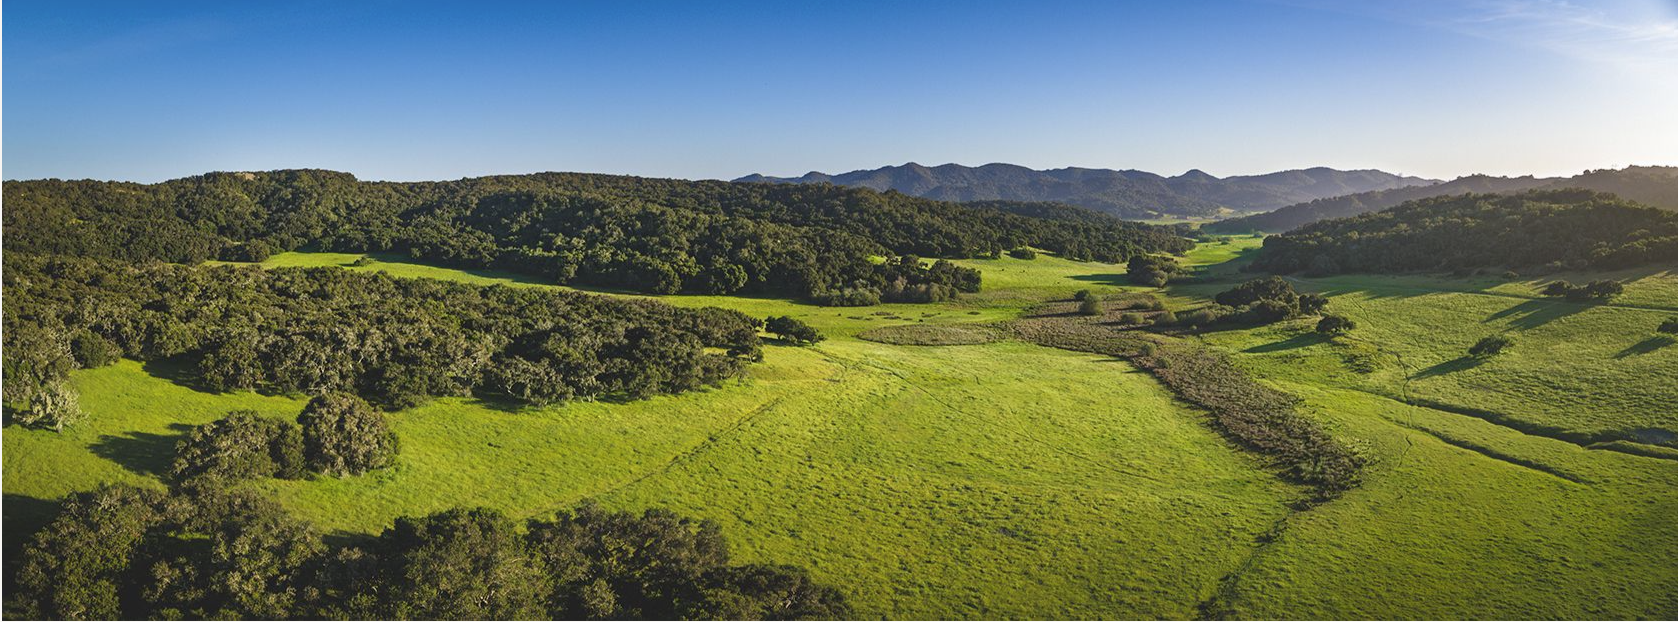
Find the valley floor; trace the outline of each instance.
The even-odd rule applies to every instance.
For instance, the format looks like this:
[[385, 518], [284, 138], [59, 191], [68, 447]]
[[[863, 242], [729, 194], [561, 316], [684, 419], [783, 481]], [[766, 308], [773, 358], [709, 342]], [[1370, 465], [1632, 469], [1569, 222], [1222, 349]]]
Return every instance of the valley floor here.
[[[670, 295], [666, 302], [803, 318], [829, 337], [814, 348], [772, 347], [742, 381], [700, 393], [628, 403], [580, 403], [544, 409], [513, 409], [480, 400], [444, 399], [391, 415], [403, 449], [396, 468], [363, 477], [256, 483], [327, 532], [376, 533], [395, 517], [463, 505], [487, 505], [524, 518], [592, 499], [614, 508], [665, 507], [719, 522], [741, 561], [798, 564], [850, 594], [860, 618], [1194, 618], [1216, 606], [1243, 618], [1672, 618], [1678, 606], [1678, 451], [1636, 440], [1678, 428], [1678, 345], [1650, 342], [1659, 319], [1678, 313], [1678, 273], [1627, 273], [1627, 294], [1610, 307], [1535, 299], [1533, 281], [1341, 278], [1297, 282], [1331, 296], [1330, 310], [1359, 322], [1352, 339], [1319, 340], [1304, 321], [1198, 337], [1262, 381], [1303, 399], [1303, 411], [1372, 458], [1362, 486], [1303, 513], [1290, 508], [1304, 495], [1206, 427], [1204, 417], [1124, 361], [1009, 341], [963, 346], [896, 346], [856, 338], [865, 329], [901, 324], [995, 322], [1080, 289], [1124, 291], [1123, 267], [1044, 258], [965, 261], [985, 274], [986, 292], [953, 303], [834, 309], [770, 299]], [[185, 429], [243, 407], [290, 418], [302, 407], [301, 397], [203, 393], [173, 381], [169, 369], [127, 361], [75, 375], [89, 421], [65, 434], [5, 428], [4, 475], [7, 550], [52, 514], [55, 499], [111, 480], [160, 485], [158, 475]], [[407, 276], [543, 287], [508, 275], [447, 270], [388, 259], [352, 267], [359, 255], [277, 255], [268, 265], [334, 265]], [[1189, 261], [1229, 279], [1253, 239], [1201, 246]], [[1511, 354], [1479, 365], [1457, 362], [1469, 343], [1495, 331], [1516, 336]], [[1205, 283], [1163, 291], [1173, 306], [1196, 305], [1229, 283]]]

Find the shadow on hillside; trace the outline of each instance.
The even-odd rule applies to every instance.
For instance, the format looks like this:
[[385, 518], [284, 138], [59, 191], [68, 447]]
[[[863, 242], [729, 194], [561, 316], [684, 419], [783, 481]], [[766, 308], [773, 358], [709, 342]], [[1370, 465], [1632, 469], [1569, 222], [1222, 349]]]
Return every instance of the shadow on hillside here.
[[1585, 305], [1547, 300], [1528, 300], [1493, 314], [1481, 322], [1490, 323], [1507, 318], [1510, 326], [1523, 330], [1528, 330], [1586, 310], [1589, 306]]
[[1636, 356], [1650, 353], [1671, 345], [1678, 341], [1674, 337], [1663, 335], [1648, 338], [1625, 349], [1614, 355], [1615, 360], [1632, 356]]
[[178, 386], [205, 393], [218, 393], [203, 385], [198, 376], [196, 366], [183, 356], [141, 362], [142, 370], [148, 375], [168, 381]]
[[1107, 273], [1105, 274], [1090, 274], [1069, 276], [1071, 280], [1101, 284], [1113, 286], [1120, 286], [1129, 285], [1125, 273]]
[[176, 444], [193, 428], [189, 425], [176, 423], [168, 426], [175, 434], [160, 434], [144, 432], [129, 432], [122, 435], [103, 434], [90, 446], [90, 450], [96, 455], [116, 463], [134, 473], [145, 476], [164, 476], [175, 453]]
[[13, 581], [25, 546], [31, 537], [50, 522], [56, 515], [60, 506], [60, 502], [5, 492], [0, 504], [3, 509], [3, 550], [5, 589], [8, 594], [15, 593]]
[[1422, 370], [1411, 376], [1410, 380], [1420, 380], [1444, 375], [1474, 368], [1484, 363], [1485, 359], [1464, 356], [1449, 361], [1443, 362]]
[[1257, 345], [1242, 351], [1246, 353], [1269, 353], [1296, 349], [1324, 343], [1330, 340], [1329, 336], [1318, 333], [1313, 332], [1299, 334], [1285, 339], [1269, 343]]

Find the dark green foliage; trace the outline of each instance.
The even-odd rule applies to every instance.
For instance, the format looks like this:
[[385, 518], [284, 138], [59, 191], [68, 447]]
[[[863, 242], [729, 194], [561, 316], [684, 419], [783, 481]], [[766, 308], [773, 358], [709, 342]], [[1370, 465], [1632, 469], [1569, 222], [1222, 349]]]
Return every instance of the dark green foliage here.
[[1082, 315], [1086, 315], [1091, 316], [1103, 314], [1103, 308], [1101, 298], [1096, 295], [1089, 295], [1081, 300], [1078, 307], [1078, 312]]
[[391, 465], [397, 453], [397, 439], [387, 426], [384, 415], [359, 397], [338, 393], [318, 395], [308, 403], [298, 418], [301, 429], [303, 455], [310, 471], [333, 475], [354, 475]]
[[800, 320], [787, 316], [768, 317], [764, 326], [767, 331], [790, 343], [801, 346], [814, 344], [825, 339], [817, 330]]
[[107, 486], [91, 492], [75, 493], [65, 499], [58, 517], [35, 535], [23, 551], [15, 579], [16, 589], [8, 594], [8, 618], [81, 620], [138, 618], [132, 613], [125, 614], [125, 601], [130, 600], [129, 568], [137, 551], [154, 525], [162, 521], [160, 506], [163, 495], [161, 491], [123, 486]]
[[1668, 318], [1661, 323], [1656, 331], [1665, 334], [1678, 334], [1678, 316]]
[[1347, 333], [1356, 328], [1356, 322], [1342, 316], [1332, 315], [1324, 315], [1315, 327], [1315, 331], [1320, 334], [1331, 335], [1342, 335]]
[[1139, 255], [1130, 259], [1127, 265], [1127, 277], [1130, 283], [1153, 287], [1162, 287], [1167, 283], [1185, 272], [1183, 268], [1173, 260], [1169, 258], [1147, 255]]
[[1016, 259], [1029, 260], [1034, 260], [1037, 255], [1035, 251], [1028, 247], [1018, 247], [1008, 251], [1009, 256]]
[[70, 343], [73, 356], [79, 368], [98, 368], [112, 363], [120, 358], [122, 353], [120, 348], [109, 340], [89, 330], [84, 329], [76, 332], [71, 338]]
[[1338, 272], [1460, 271], [1479, 268], [1537, 266], [1553, 269], [1615, 269], [1678, 259], [1678, 214], [1635, 204], [1609, 195], [1576, 189], [1526, 192], [1512, 195], [1460, 195], [1412, 201], [1387, 210], [1309, 224], [1288, 234], [1269, 237], [1249, 269], [1286, 274], [1324, 266], [1317, 258], [1326, 258]]
[[1231, 307], [1240, 307], [1252, 304], [1261, 300], [1274, 300], [1290, 306], [1297, 305], [1298, 294], [1288, 282], [1280, 277], [1271, 276], [1244, 282], [1229, 290], [1217, 294], [1215, 298], [1217, 303]]
[[1623, 293], [1623, 285], [1617, 281], [1609, 280], [1597, 280], [1582, 286], [1576, 286], [1563, 280], [1550, 282], [1542, 292], [1543, 296], [1561, 297], [1578, 302], [1605, 302]]
[[33, 536], [20, 555], [14, 589], [8, 591], [7, 617], [42, 619], [835, 619], [849, 615], [843, 596], [831, 588], [813, 583], [801, 568], [783, 566], [730, 566], [726, 545], [715, 525], [655, 510], [639, 515], [605, 512], [590, 504], [547, 520], [531, 520], [526, 531], [493, 509], [455, 509], [417, 518], [403, 517], [373, 540], [329, 545], [307, 524], [290, 517], [278, 505], [249, 493], [208, 486], [186, 486], [169, 495], [157, 490], [120, 486], [69, 496], [57, 518]]
[[634, 398], [691, 390], [729, 378], [758, 356], [757, 320], [733, 311], [680, 309], [660, 303], [529, 288], [487, 287], [350, 272], [331, 268], [265, 270], [247, 267], [123, 266], [110, 261], [9, 255], [5, 271], [7, 404], [43, 403], [42, 409], [22, 409], [18, 421], [35, 421], [34, 412], [64, 412], [62, 403], [43, 399], [76, 362], [65, 334], [86, 333], [115, 345], [128, 357], [147, 361], [177, 356], [211, 390], [253, 389], [278, 392], [322, 391], [355, 393], [386, 407], [408, 407], [428, 397], [476, 394], [507, 397], [532, 404], [610, 396]]
[[666, 511], [650, 510], [638, 516], [627, 512], [607, 512], [590, 503], [573, 512], [560, 512], [551, 520], [530, 520], [528, 527], [528, 547], [552, 585], [545, 597], [549, 615], [562, 619], [832, 619], [845, 617], [849, 611], [842, 596], [834, 589], [814, 584], [800, 568], [781, 566], [729, 566], [729, 551], [715, 523], [691, 521]]
[[[1222, 308], [1213, 311], [1214, 321], [1227, 321], [1248, 324], [1268, 324], [1291, 318], [1319, 313], [1328, 303], [1327, 297], [1316, 294], [1299, 294], [1284, 278], [1274, 276], [1247, 281], [1217, 295], [1215, 299]], [[1195, 327], [1207, 324], [1195, 323]]]
[[1476, 358], [1487, 358], [1499, 354], [1509, 347], [1513, 345], [1513, 340], [1503, 335], [1492, 335], [1483, 338], [1470, 347], [1468, 351], [1469, 356]]
[[377, 549], [382, 575], [378, 593], [380, 615], [392, 619], [500, 620], [544, 618], [543, 600], [551, 580], [538, 565], [536, 558], [527, 552], [514, 522], [491, 509], [455, 509], [420, 518], [400, 518], [380, 536]]
[[428, 261], [466, 268], [495, 268], [544, 277], [556, 282], [626, 288], [649, 292], [753, 293], [807, 296], [848, 287], [859, 280], [880, 288], [896, 277], [879, 275], [869, 256], [977, 257], [1028, 244], [1071, 258], [1118, 262], [1146, 252], [1182, 252], [1193, 245], [1168, 229], [1109, 219], [1036, 218], [889, 193], [827, 185], [809, 186], [700, 182], [557, 173], [414, 183], [362, 182], [347, 174], [314, 169], [255, 173], [215, 173], [154, 184], [46, 180], [4, 183], [4, 243], [15, 251], [192, 263], [215, 257], [253, 260], [270, 251], [310, 246], [338, 251], [397, 252]]
[[[78, 397], [68, 383], [68, 374], [77, 364], [71, 341], [64, 336], [66, 332], [54, 318], [40, 318], [13, 311], [18, 308], [13, 303], [19, 295], [18, 288], [7, 286], [6, 291], [7, 310], [4, 329], [4, 400], [12, 421], [26, 427], [49, 429], [57, 431], [82, 419], [86, 414], [80, 409]], [[8, 281], [15, 271], [15, 259], [5, 270]]]
[[1087, 289], [1082, 289], [1074, 293], [1073, 300], [1080, 302], [1092, 296], [1094, 293]]
[[1317, 333], [1329, 335], [1341, 335], [1347, 333], [1356, 328], [1356, 323], [1352, 320], [1343, 316], [1333, 315], [1324, 315], [1316, 326], [1315, 330]]
[[294, 479], [304, 474], [304, 447], [302, 431], [290, 422], [260, 416], [252, 411], [237, 411], [222, 419], [199, 426], [177, 444], [175, 457], [170, 467], [170, 474], [176, 481], [189, 482], [204, 480], [234, 480], [267, 477]]

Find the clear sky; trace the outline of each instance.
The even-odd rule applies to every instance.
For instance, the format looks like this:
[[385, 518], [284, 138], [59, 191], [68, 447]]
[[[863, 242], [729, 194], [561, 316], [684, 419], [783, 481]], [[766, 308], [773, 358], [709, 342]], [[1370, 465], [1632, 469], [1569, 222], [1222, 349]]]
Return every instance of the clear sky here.
[[1225, 176], [1311, 166], [1370, 168], [1444, 178], [1470, 173], [1555, 175], [1632, 164], [1678, 164], [1678, 2], [1663, 0], [1577, 3], [1537, 1], [1249, 2], [609, 2], [101, 2], [10, 0], [3, 11], [3, 176], [8, 179], [52, 177], [154, 181], [212, 171], [310, 167], [349, 171], [364, 179], [414, 180], [555, 170], [724, 179], [751, 173], [839, 172], [906, 162], [1134, 168], [1174, 175], [1194, 167]]

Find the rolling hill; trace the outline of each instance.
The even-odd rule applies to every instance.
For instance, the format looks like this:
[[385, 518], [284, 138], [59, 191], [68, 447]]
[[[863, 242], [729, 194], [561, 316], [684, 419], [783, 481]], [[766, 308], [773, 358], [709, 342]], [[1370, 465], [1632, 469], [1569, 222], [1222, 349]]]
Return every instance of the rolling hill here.
[[1367, 192], [1314, 200], [1285, 207], [1271, 212], [1234, 218], [1207, 225], [1205, 229], [1217, 233], [1284, 232], [1321, 220], [1347, 217], [1389, 208], [1413, 200], [1472, 193], [1507, 193], [1535, 189], [1556, 189], [1574, 187], [1612, 193], [1631, 200], [1666, 209], [1678, 209], [1678, 167], [1634, 167], [1624, 169], [1590, 171], [1570, 178], [1502, 177], [1473, 175], [1438, 184]]
[[1163, 216], [1213, 216], [1230, 209], [1237, 212], [1263, 211], [1318, 198], [1428, 184], [1434, 181], [1373, 170], [1344, 171], [1320, 167], [1248, 176], [1217, 177], [1196, 169], [1172, 178], [1144, 171], [1079, 168], [1036, 170], [1017, 165], [996, 163], [975, 167], [952, 164], [930, 167], [913, 163], [832, 175], [815, 171], [793, 179], [755, 174], [739, 178], [735, 182], [812, 184], [819, 183], [866, 187], [881, 191], [892, 190], [916, 196], [958, 202], [993, 200], [1062, 202], [1129, 218], [1143, 218]]

